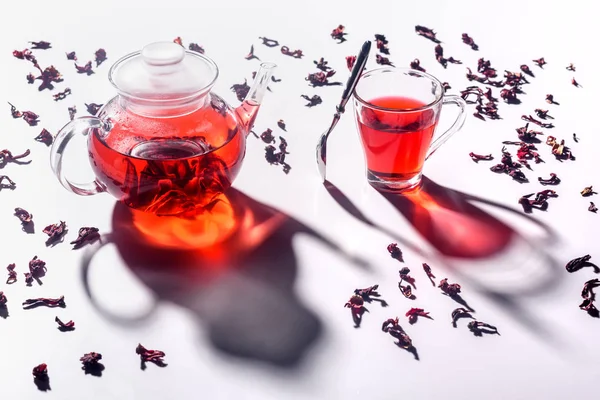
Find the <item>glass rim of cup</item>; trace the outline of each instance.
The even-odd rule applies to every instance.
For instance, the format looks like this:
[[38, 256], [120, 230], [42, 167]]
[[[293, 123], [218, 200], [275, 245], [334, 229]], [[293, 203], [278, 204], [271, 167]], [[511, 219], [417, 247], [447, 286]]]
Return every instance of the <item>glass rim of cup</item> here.
[[[372, 109], [394, 113], [415, 112], [426, 110], [435, 107], [444, 97], [443, 83], [438, 78], [428, 73], [405, 67], [381, 67], [365, 71], [362, 75], [357, 85], [353, 94], [354, 98], [365, 106]], [[420, 77], [427, 78], [434, 83], [441, 89], [440, 92], [433, 101], [423, 106], [415, 108], [406, 108], [402, 109], [383, 107], [375, 105], [364, 99], [358, 94], [359, 86], [364, 83], [363, 78], [382, 73], [390, 73], [406, 75], [414, 77]]]

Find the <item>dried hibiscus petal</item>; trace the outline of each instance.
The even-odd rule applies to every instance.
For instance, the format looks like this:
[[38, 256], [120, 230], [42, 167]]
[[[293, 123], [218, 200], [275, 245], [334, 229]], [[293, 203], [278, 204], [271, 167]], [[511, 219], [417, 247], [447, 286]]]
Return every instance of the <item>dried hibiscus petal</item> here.
[[297, 50], [291, 51], [289, 47], [287, 46], [282, 46], [281, 49], [282, 54], [296, 58], [300, 59], [301, 58], [304, 56], [303, 51], [299, 49]]
[[16, 264], [12, 263], [7, 266], [8, 276], [6, 283], [7, 284], [12, 284], [16, 282], [17, 282], [17, 274], [15, 270], [16, 266]]
[[5, 307], [6, 307], [7, 302], [7, 298], [4, 293], [5, 292], [0, 291], [0, 307], [4, 308]]
[[66, 53], [66, 56], [67, 60], [77, 61], [76, 51], [75, 53], [75, 51], [71, 51], [73, 52]]
[[51, 43], [45, 41], [41, 41], [37, 42], [33, 41], [32, 42], [28, 42], [32, 44], [32, 49], [41, 49], [43, 50], [51, 48]]
[[22, 118], [31, 126], [36, 126], [39, 122], [39, 115], [33, 112], [29, 111], [25, 111], [23, 112], [22, 113]]
[[[14, 189], [16, 187], [16, 183], [12, 180], [6, 175], [0, 175], [0, 189], [6, 188], [10, 189]], [[8, 184], [4, 183], [4, 181], [8, 182]]]
[[191, 43], [188, 45], [188, 49], [191, 51], [198, 52], [196, 53], [204, 54], [205, 52], [204, 48], [198, 44], [196, 43]]
[[451, 314], [452, 320], [452, 324], [455, 329], [457, 325], [457, 321], [462, 318], [469, 318], [474, 319], [469, 310], [465, 308], [458, 308], [454, 310], [453, 310]]
[[24, 309], [32, 309], [40, 306], [44, 306], [52, 308], [59, 307], [63, 308], [67, 306], [66, 305], [64, 300], [64, 296], [57, 298], [37, 298], [29, 299], [25, 300], [22, 304]]
[[420, 66], [420, 61], [419, 59], [415, 59], [411, 62], [410, 63], [410, 68], [413, 69], [423, 72], [426, 72], [426, 70]]
[[82, 370], [84, 370], [86, 375], [89, 374], [96, 376], [101, 376], [104, 369], [104, 366], [99, 362], [103, 358], [101, 354], [94, 352], [84, 354], [80, 359], [81, 364], [82, 362]]
[[399, 319], [397, 316], [395, 319], [391, 318], [385, 321], [382, 325], [382, 331], [389, 334], [393, 337], [398, 340], [398, 345], [405, 349], [409, 349], [413, 348], [412, 342], [411, 338], [410, 338], [399, 324]]
[[15, 208], [14, 213], [15, 216], [20, 220], [22, 224], [28, 224], [32, 222], [33, 220], [33, 215], [29, 213], [29, 212], [22, 208]]
[[45, 144], [49, 147], [53, 142], [53, 137], [51, 133], [47, 130], [44, 128], [37, 137], [33, 139], [37, 141]]
[[53, 95], [54, 101], [59, 101], [64, 99], [69, 95], [71, 94], [71, 89], [69, 88], [67, 88], [61, 92], [57, 93]]
[[463, 33], [462, 36], [462, 42], [470, 46], [473, 50], [477, 51], [478, 50], [478, 46], [474, 41], [467, 33]]
[[17, 109], [14, 105], [9, 102], [8, 103], [11, 107], [11, 114], [13, 118], [21, 118], [23, 114], [18, 110]]
[[426, 38], [434, 42], [435, 43], [440, 43], [440, 42], [436, 37], [436, 33], [431, 29], [423, 26], [417, 25], [416, 24], [415, 29], [415, 30], [417, 34]]
[[309, 102], [309, 103], [306, 104], [306, 107], [313, 107], [322, 103], [322, 99], [321, 97], [317, 95], [312, 95], [314, 96], [310, 97], [306, 95], [302, 95], [300, 96]]
[[67, 232], [67, 227], [66, 222], [60, 221], [59, 223], [46, 226], [42, 231], [49, 236], [48, 240], [46, 241], [46, 245], [50, 245], [55, 243], [62, 239]]
[[398, 247], [397, 243], [390, 243], [387, 247], [387, 251], [389, 252], [391, 257], [400, 261], [403, 261], [402, 250]]
[[95, 55], [96, 67], [99, 67], [103, 62], [107, 60], [107, 54], [106, 52], [102, 47], [95, 52]]
[[277, 123], [278, 127], [284, 131], [286, 131], [286, 125], [283, 119], [280, 119]]
[[380, 65], [385, 65], [394, 66], [393, 64], [389, 59], [389, 58], [382, 56], [379, 54], [377, 54], [376, 57], [376, 63]]
[[533, 60], [533, 62], [541, 68], [547, 63], [544, 58], [543, 56], [542, 58], [536, 59]]
[[64, 322], [60, 320], [58, 316], [56, 316], [55, 319], [55, 321], [58, 325], [58, 329], [62, 331], [70, 331], [75, 330], [75, 323], [71, 320], [65, 323]]
[[432, 272], [431, 268], [427, 263], [423, 263], [422, 265], [424, 270], [426, 274], [430, 280], [433, 286], [435, 286], [435, 282], [434, 279], [436, 278], [434, 274]]
[[478, 321], [475, 320], [468, 323], [467, 328], [476, 336], [482, 336], [483, 333], [500, 335], [496, 327], [486, 323]]
[[347, 68], [351, 71], [357, 59], [357, 56], [347, 56], [346, 58], [346, 62]]
[[345, 30], [345, 26], [344, 26], [340, 24], [331, 32], [331, 36], [334, 40], [338, 40], [338, 43], [342, 43], [346, 41], [345, 35], [346, 36], [348, 34], [343, 31]]
[[585, 267], [592, 267], [595, 273], [600, 273], [600, 268], [593, 263], [590, 262], [592, 256], [588, 254], [581, 257], [574, 258], [567, 263], [565, 267], [568, 272], [571, 273], [575, 272]]
[[85, 103], [86, 108], [88, 112], [89, 113], [94, 116], [96, 116], [98, 112], [101, 108], [103, 105], [104, 104], [88, 103], [90, 104]]
[[274, 143], [275, 141], [275, 139], [273, 135], [272, 134], [273, 131], [270, 129], [266, 129], [260, 136], [261, 140], [266, 143]]
[[230, 89], [234, 92], [235, 92], [237, 98], [240, 102], [244, 101], [244, 100], [248, 93], [251, 87], [247, 84], [247, 80], [245, 79], [243, 84], [236, 84], [232, 85]]
[[74, 118], [77, 112], [76, 106], [71, 106], [73, 107], [68, 107], [68, 111], [70, 120], [72, 121]]
[[19, 160], [26, 157], [30, 154], [30, 150], [28, 148], [24, 153], [17, 155], [13, 155], [11, 151], [5, 149], [0, 151], [0, 168], [4, 167], [4, 165], [10, 162], [13, 162], [19, 164], [28, 164], [32, 161], [17, 161]]
[[449, 284], [447, 278], [443, 278], [440, 282], [438, 286], [444, 293], [450, 296], [454, 296], [458, 295], [461, 291], [461, 287], [458, 283]]
[[262, 42], [262, 44], [268, 47], [276, 47], [280, 44], [279, 43], [277, 40], [271, 39], [264, 37], [259, 37], [259, 38]]
[[250, 60], [254, 59], [261, 60], [255, 55], [254, 54], [254, 47], [252, 44], [249, 52], [245, 57], [246, 60]]
[[82, 247], [88, 243], [92, 243], [100, 239], [99, 229], [94, 227], [83, 227], [79, 229], [78, 237], [73, 241], [69, 243], [73, 245], [73, 249], [77, 249]]
[[85, 65], [81, 66], [76, 63], [75, 62], [75, 66], [77, 73], [82, 74], [86, 74], [89, 76], [93, 74], [94, 74], [94, 72], [92, 68], [92, 61], [88, 61]]
[[429, 315], [429, 312], [425, 312], [425, 310], [421, 308], [412, 308], [404, 315], [409, 318], [408, 319], [408, 320], [411, 325], [417, 322], [419, 316], [430, 319], [434, 319]]
[[151, 362], [158, 366], [162, 367], [166, 366], [163, 359], [165, 356], [165, 352], [158, 350], [150, 350], [146, 348], [140, 344], [136, 347], [136, 354], [140, 355], [140, 358], [142, 362], [142, 369], [145, 369], [145, 362]]

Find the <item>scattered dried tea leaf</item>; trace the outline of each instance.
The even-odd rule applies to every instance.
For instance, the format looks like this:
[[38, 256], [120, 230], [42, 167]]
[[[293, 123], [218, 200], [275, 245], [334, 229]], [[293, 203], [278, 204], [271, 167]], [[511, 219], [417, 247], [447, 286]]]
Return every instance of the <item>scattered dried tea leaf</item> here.
[[81, 227], [78, 232], [78, 237], [73, 241], [69, 243], [73, 245], [73, 249], [78, 249], [89, 243], [91, 244], [100, 239], [99, 229], [95, 227]]
[[29, 299], [25, 300], [22, 304], [24, 309], [32, 309], [41, 306], [52, 308], [59, 307], [63, 308], [67, 306], [66, 305], [64, 300], [64, 296], [60, 296], [59, 298], [37, 298]]
[[63, 321], [62, 322], [58, 316], [55, 316], [55, 321], [58, 325], [58, 329], [63, 332], [76, 330], [75, 329], [75, 323], [71, 320], [65, 323]]
[[53, 136], [49, 131], [44, 128], [37, 137], [33, 139], [37, 141], [45, 144], [49, 147], [53, 142]]
[[309, 103], [306, 104], [306, 107], [313, 107], [322, 103], [322, 99], [321, 97], [317, 95], [312, 95], [314, 96], [310, 97], [306, 95], [302, 95], [300, 96], [309, 102]]
[[102, 47], [95, 52], [95, 57], [96, 67], [99, 67], [103, 62], [107, 60], [107, 54], [106, 52]]

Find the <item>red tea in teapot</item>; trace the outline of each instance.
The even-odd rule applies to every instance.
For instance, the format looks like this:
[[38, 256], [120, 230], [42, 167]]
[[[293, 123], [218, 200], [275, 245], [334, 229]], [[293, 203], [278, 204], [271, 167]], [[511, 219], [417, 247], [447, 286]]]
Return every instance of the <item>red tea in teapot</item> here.
[[[212, 95], [211, 107], [204, 107], [192, 113], [174, 118], [162, 118], [159, 126], [154, 126], [157, 120], [135, 114], [123, 108], [118, 111], [118, 118], [111, 118], [111, 128], [108, 134], [95, 129], [89, 137], [89, 156], [94, 172], [110, 193], [131, 207], [160, 215], [178, 215], [207, 204], [217, 195], [228, 189], [238, 173], [245, 155], [245, 133], [241, 132], [232, 110], [225, 105], [217, 96]], [[101, 112], [115, 114], [115, 109]]]
[[[219, 74], [217, 65], [209, 58], [199, 53], [185, 51], [182, 46], [171, 42], [156, 42], [146, 46], [140, 51], [124, 56], [111, 67], [108, 78], [119, 93], [106, 103], [97, 116], [76, 118], [63, 127], [57, 134], [50, 152], [51, 166], [60, 183], [68, 190], [78, 195], [87, 196], [107, 192], [132, 208], [158, 215], [175, 215], [189, 217], [200, 208], [211, 209], [217, 196], [229, 188], [240, 170], [245, 155], [246, 138], [252, 127], [276, 64], [262, 63], [241, 104], [235, 109], [211, 91]], [[69, 177], [69, 170], [64, 167], [63, 160], [69, 143], [75, 136], [87, 136], [89, 160], [96, 178], [90, 182], [74, 182]]]

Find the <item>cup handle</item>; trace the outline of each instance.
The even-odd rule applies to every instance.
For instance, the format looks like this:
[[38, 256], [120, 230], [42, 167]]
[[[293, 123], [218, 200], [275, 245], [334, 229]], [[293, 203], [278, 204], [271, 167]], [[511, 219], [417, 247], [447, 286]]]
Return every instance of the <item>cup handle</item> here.
[[444, 96], [442, 106], [448, 104], [454, 104], [460, 108], [460, 112], [455, 121], [450, 128], [443, 133], [436, 139], [432, 143], [429, 149], [425, 159], [427, 159], [440, 147], [454, 134], [461, 129], [464, 124], [466, 117], [466, 103], [462, 97], [455, 95], [450, 95], [448, 96]]
[[106, 191], [104, 184], [97, 180], [86, 183], [76, 183], [69, 180], [65, 174], [63, 168], [63, 154], [71, 139], [78, 134], [85, 136], [93, 129], [98, 129], [104, 131], [108, 130], [105, 122], [96, 117], [80, 117], [70, 122], [59, 131], [54, 140], [50, 153], [50, 161], [52, 169], [61, 184], [68, 190], [76, 194], [84, 196], [94, 195]]

